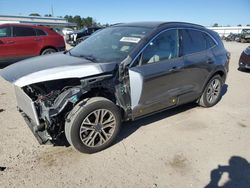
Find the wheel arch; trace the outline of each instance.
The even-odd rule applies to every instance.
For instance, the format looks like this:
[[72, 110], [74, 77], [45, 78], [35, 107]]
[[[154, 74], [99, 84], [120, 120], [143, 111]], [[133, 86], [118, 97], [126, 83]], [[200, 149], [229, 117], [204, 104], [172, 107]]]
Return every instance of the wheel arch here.
[[222, 78], [223, 84], [225, 83], [227, 75], [226, 71], [222, 69], [217, 69], [211, 73], [206, 80], [206, 81], [203, 86], [201, 91], [201, 95], [203, 93], [207, 85], [212, 78], [216, 75], [218, 75]]
[[99, 87], [94, 87], [90, 89], [92, 90], [89, 90], [86, 94], [82, 95], [81, 100], [80, 98], [79, 102], [87, 98], [98, 97], [102, 97], [107, 99], [113, 102], [120, 110], [121, 115], [122, 119], [125, 119], [126, 113], [125, 114], [125, 109], [120, 105], [114, 91], [111, 89], [109, 89], [101, 86]]

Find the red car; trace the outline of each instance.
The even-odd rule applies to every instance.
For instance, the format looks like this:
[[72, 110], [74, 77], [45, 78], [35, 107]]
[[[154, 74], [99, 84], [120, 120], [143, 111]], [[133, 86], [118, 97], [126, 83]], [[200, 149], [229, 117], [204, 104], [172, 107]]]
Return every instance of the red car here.
[[60, 35], [50, 28], [42, 26], [29, 25], [17, 24], [0, 24], [0, 63], [10, 63], [14, 62], [30, 57], [52, 53], [65, 50], [65, 45], [64, 38]]

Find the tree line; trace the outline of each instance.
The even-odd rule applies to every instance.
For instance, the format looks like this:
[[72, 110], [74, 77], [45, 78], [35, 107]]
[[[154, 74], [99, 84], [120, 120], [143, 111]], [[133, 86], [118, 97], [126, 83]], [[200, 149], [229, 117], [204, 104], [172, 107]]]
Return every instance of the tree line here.
[[[108, 26], [108, 24], [103, 25], [99, 23], [97, 23], [95, 19], [92, 17], [85, 17], [85, 18], [78, 15], [73, 16], [71, 15], [65, 15], [64, 17], [60, 16], [59, 17], [59, 18], [63, 18], [67, 20], [68, 22], [75, 23], [77, 24], [77, 28], [79, 29], [84, 27], [99, 26]], [[41, 17], [41, 15], [37, 13], [32, 13], [28, 15], [30, 16], [34, 16]], [[49, 14], [45, 14], [44, 17], [53, 17], [53, 15]]]
[[[85, 18], [78, 15], [73, 16], [71, 15], [67, 15], [63, 17], [69, 22], [78, 24], [77, 25], [78, 30], [79, 29], [84, 27], [99, 26], [109, 26], [109, 24], [105, 24], [97, 23], [95, 19], [93, 17], [89, 17], [89, 16]], [[32, 13], [28, 16], [38, 16], [40, 17], [41, 15], [37, 13]], [[222, 25], [217, 24], [219, 23], [215, 23], [211, 26], [214, 27], [222, 27]], [[54, 17], [50, 14], [45, 14], [44, 17]], [[242, 24], [238, 24], [237, 26], [243, 26]], [[59, 16], [59, 18], [64, 18], [61, 16]], [[248, 24], [245, 26], [250, 26], [250, 24]], [[230, 27], [230, 25], [227, 25], [225, 26]]]
[[87, 27], [96, 26], [100, 24], [97, 24], [95, 20], [91, 17], [87, 17], [85, 18], [78, 15], [75, 16], [67, 15], [65, 17], [64, 15], [64, 20], [65, 18], [68, 22], [75, 23], [76, 23], [79, 30], [79, 28]]

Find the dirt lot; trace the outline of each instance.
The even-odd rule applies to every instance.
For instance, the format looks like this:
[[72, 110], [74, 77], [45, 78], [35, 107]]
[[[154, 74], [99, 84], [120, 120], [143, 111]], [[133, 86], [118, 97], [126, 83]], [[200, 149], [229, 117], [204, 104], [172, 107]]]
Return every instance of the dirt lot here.
[[[240, 52], [249, 44], [242, 44], [228, 41], [225, 45], [231, 54], [230, 72], [227, 81], [227, 85], [224, 89], [224, 95], [220, 103], [212, 108], [206, 109], [192, 105], [187, 105], [171, 110], [131, 123], [124, 124], [117, 143], [100, 153], [89, 155], [77, 152], [71, 148], [61, 147], [39, 146], [37, 142], [22, 118], [16, 110], [16, 104], [12, 86], [0, 78], [0, 187], [128, 187], [167, 187], [171, 188], [204, 187], [210, 182], [210, 174], [213, 170], [213, 180], [216, 184], [216, 178], [220, 179], [219, 184], [223, 186], [223, 182], [240, 183], [235, 187], [243, 187], [245, 178], [250, 179], [250, 167], [246, 161], [250, 162], [250, 152], [249, 147], [250, 139], [250, 73], [237, 71]], [[217, 172], [218, 165], [224, 166]], [[242, 181], [237, 179], [237, 175]], [[249, 182], [246, 187], [250, 187]]]

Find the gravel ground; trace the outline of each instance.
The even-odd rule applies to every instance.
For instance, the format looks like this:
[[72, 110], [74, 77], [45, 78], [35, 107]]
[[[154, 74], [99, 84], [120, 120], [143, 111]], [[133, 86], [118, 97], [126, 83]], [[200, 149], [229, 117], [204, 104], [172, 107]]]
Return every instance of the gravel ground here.
[[[230, 71], [222, 100], [215, 107], [207, 109], [192, 105], [187, 105], [163, 112], [137, 121], [124, 124], [116, 144], [106, 150], [92, 155], [82, 154], [69, 147], [62, 147], [40, 146], [37, 142], [22, 118], [16, 110], [16, 103], [12, 85], [0, 78], [0, 187], [109, 187], [162, 187], [167, 188], [192, 187], [197, 188], [206, 186], [210, 181], [211, 171], [216, 184], [216, 177], [221, 185], [226, 182], [239, 184], [235, 187], [242, 187], [246, 184], [250, 188], [250, 182], [243, 181], [250, 178], [249, 172], [250, 152], [249, 148], [250, 140], [250, 102], [249, 98], [250, 94], [250, 73], [237, 71], [239, 57], [242, 50], [249, 45], [232, 42], [228, 42], [224, 45], [231, 53]], [[218, 165], [224, 166], [218, 169]]]

